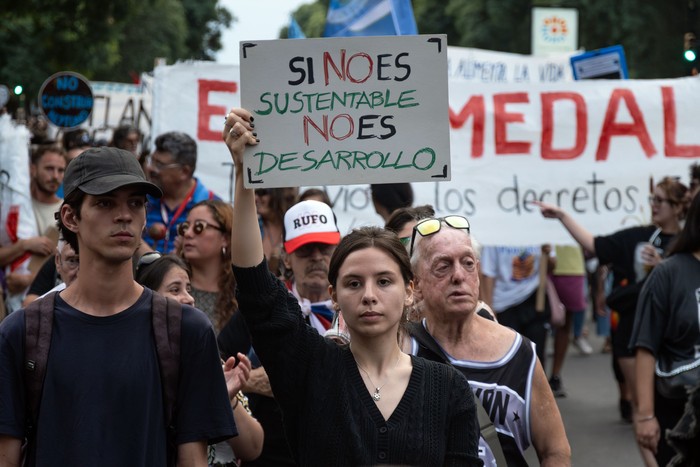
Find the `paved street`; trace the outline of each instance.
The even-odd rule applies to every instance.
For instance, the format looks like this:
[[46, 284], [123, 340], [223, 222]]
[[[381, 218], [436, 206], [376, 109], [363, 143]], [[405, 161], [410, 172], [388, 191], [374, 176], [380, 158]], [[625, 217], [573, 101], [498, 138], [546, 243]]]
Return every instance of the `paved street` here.
[[[581, 356], [576, 348], [571, 345], [565, 364], [562, 378], [569, 397], [557, 399], [562, 414], [572, 451], [572, 466], [579, 467], [613, 466], [618, 467], [638, 467], [643, 465], [635, 444], [632, 426], [621, 421], [618, 409], [618, 394], [612, 371], [610, 354], [601, 354], [602, 340], [593, 336], [588, 339], [595, 350], [591, 356]], [[539, 465], [534, 452], [528, 452], [530, 465], [535, 466]], [[548, 356], [548, 368], [552, 357]], [[551, 337], [547, 344], [551, 345]]]

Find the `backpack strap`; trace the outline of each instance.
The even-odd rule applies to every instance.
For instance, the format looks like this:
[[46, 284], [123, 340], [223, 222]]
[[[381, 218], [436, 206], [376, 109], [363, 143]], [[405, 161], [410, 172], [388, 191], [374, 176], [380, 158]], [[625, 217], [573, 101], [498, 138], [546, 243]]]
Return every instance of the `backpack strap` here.
[[[482, 404], [479, 398], [474, 397], [481, 435], [489, 446], [496, 461], [496, 466], [508, 466], [498, 436], [496, 429], [493, 423]], [[439, 362], [451, 365], [446, 355], [435, 339], [427, 331], [421, 322], [412, 322], [408, 324], [409, 333], [427, 352], [429, 358]]]
[[25, 380], [25, 412], [26, 420], [25, 437], [22, 444], [22, 458], [21, 465], [29, 465], [29, 460], [36, 433], [36, 427], [46, 371], [52, 331], [53, 318], [56, 292], [52, 292], [46, 296], [32, 302], [24, 309], [25, 315], [25, 340], [24, 352], [25, 366], [24, 370]]
[[43, 384], [47, 366], [48, 356], [51, 339], [54, 309], [56, 292], [52, 292], [44, 297], [34, 301], [25, 308], [25, 377], [27, 396], [27, 432], [29, 437], [33, 434], [38, 418], [38, 412], [43, 388]]
[[163, 391], [164, 416], [168, 439], [168, 465], [175, 465], [176, 448], [175, 441], [175, 415], [180, 364], [180, 346], [181, 330], [182, 308], [180, 303], [174, 300], [152, 292], [152, 326], [161, 376], [161, 383]]

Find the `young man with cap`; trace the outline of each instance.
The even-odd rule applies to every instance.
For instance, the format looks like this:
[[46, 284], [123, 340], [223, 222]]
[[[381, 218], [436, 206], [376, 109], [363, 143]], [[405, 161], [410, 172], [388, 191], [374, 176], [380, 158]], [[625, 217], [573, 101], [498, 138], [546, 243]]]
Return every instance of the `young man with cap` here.
[[[207, 317], [199, 310], [183, 305], [180, 338], [179, 382], [176, 389], [174, 439], [168, 437], [164, 414], [164, 399], [152, 323], [152, 292], [133, 281], [132, 256], [139, 245], [146, 218], [146, 193], [159, 198], [160, 189], [146, 180], [142, 170], [133, 154], [114, 148], [88, 149], [68, 165], [65, 177], [65, 199], [60, 210], [58, 226], [63, 236], [80, 256], [81, 271], [74, 283], [55, 297], [51, 342], [40, 404], [29, 453], [29, 465], [165, 466], [167, 462], [167, 443], [172, 440], [177, 446], [177, 466], [206, 466], [206, 444], [234, 436], [236, 432], [213, 331]], [[24, 360], [25, 311], [21, 310], [7, 317], [0, 325], [0, 396], [4, 407], [0, 412], [0, 465], [20, 465], [20, 442], [28, 436]]]

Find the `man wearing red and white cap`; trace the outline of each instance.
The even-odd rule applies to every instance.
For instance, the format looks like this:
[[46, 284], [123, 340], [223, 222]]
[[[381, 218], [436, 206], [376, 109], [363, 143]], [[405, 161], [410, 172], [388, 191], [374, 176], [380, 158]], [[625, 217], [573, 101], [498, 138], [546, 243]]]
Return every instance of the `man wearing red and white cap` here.
[[331, 326], [334, 313], [332, 308], [328, 291], [328, 270], [331, 256], [340, 240], [340, 234], [336, 224], [335, 216], [330, 206], [322, 202], [309, 200], [295, 204], [284, 215], [284, 249], [283, 260], [285, 268], [293, 273], [291, 279], [287, 281], [287, 286], [297, 298], [309, 324], [322, 334]]

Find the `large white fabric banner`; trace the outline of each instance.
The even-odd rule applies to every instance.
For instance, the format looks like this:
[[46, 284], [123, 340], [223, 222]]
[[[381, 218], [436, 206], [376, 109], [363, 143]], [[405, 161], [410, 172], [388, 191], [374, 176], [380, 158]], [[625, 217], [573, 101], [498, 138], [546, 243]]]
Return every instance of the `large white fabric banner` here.
[[[597, 234], [609, 233], [625, 226], [649, 222], [649, 184], [669, 174], [687, 182], [689, 165], [700, 158], [700, 134], [695, 130], [700, 114], [700, 80], [692, 78], [670, 80], [628, 81], [547, 82], [483, 84], [452, 79], [449, 85], [452, 167], [452, 181], [413, 183], [416, 204], [431, 203], [441, 215], [456, 213], [469, 216], [475, 236], [484, 244], [519, 245], [545, 242], [568, 243], [572, 240], [558, 222], [543, 219], [531, 202], [536, 199], [558, 203], [573, 214], [587, 228]], [[204, 63], [191, 63], [156, 68], [154, 84], [153, 135], [172, 130], [184, 131], [197, 139], [199, 152], [196, 176], [224, 199], [231, 200], [231, 162], [220, 137], [224, 115], [229, 107], [239, 105], [239, 67]], [[367, 185], [327, 186], [342, 231], [346, 232], [353, 226], [383, 223], [373, 210]], [[259, 137], [275, 138], [273, 134]]]

